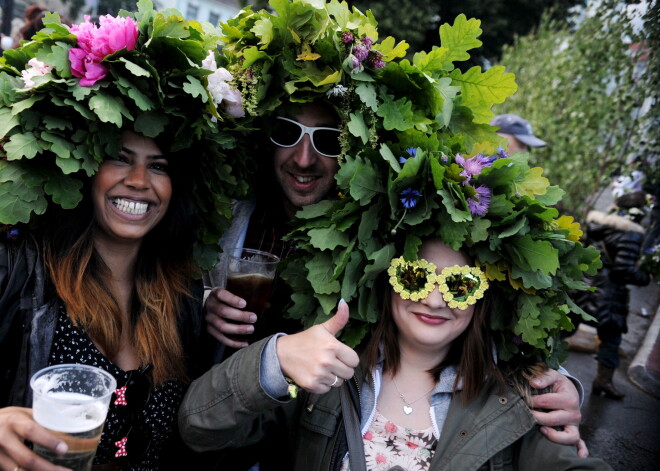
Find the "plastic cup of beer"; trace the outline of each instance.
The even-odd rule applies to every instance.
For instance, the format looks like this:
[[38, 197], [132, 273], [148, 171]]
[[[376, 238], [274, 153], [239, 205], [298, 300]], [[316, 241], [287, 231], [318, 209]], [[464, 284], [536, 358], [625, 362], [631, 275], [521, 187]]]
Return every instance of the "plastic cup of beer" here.
[[225, 288], [230, 292], [242, 298], [246, 301], [245, 311], [254, 312], [257, 316], [257, 320], [254, 325], [255, 329], [253, 333], [249, 335], [234, 336], [238, 340], [244, 340], [250, 343], [260, 339], [259, 328], [263, 321], [263, 316], [269, 301], [278, 264], [280, 258], [270, 253], [253, 249], [237, 248], [229, 251], [228, 256]]
[[61, 364], [42, 369], [33, 375], [30, 382], [33, 393], [33, 417], [36, 422], [67, 443], [68, 450], [63, 456], [35, 443], [34, 448], [35, 453], [54, 464], [78, 471], [90, 471], [104, 425], [111, 397], [116, 388], [116, 381], [112, 375], [101, 369], [91, 366], [75, 364]]

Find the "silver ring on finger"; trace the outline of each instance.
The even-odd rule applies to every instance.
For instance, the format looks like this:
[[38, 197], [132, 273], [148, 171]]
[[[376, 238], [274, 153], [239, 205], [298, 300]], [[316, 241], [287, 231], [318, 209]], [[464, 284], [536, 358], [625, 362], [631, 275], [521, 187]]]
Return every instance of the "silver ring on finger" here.
[[339, 382], [338, 376], [336, 375], [335, 374], [335, 378], [333, 382], [330, 386], [333, 387]]

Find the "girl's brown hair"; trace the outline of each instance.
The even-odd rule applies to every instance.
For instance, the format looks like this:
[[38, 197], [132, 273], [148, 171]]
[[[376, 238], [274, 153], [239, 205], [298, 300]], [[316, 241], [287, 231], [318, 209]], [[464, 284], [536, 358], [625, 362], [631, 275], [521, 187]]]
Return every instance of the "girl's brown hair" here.
[[[194, 230], [190, 227], [188, 201], [182, 194], [185, 170], [172, 168], [171, 174], [173, 191], [170, 207], [165, 217], [143, 240], [136, 264], [131, 304], [131, 327], [130, 340], [135, 345], [140, 365], [153, 364], [152, 377], [154, 385], [159, 385], [168, 380], [187, 380], [187, 366], [178, 327], [184, 297], [190, 296], [190, 283], [197, 273], [192, 256], [192, 239]], [[96, 225], [90, 200], [85, 197], [76, 209], [67, 211], [58, 224], [44, 224], [45, 228], [52, 227], [51, 231], [42, 236], [44, 240], [44, 259], [57, 294], [64, 303], [73, 324], [82, 327], [107, 358], [113, 358], [118, 351], [122, 328], [122, 312], [110, 289], [110, 270], [94, 248], [93, 237]], [[86, 182], [88, 196], [91, 182]]]
[[[490, 311], [490, 297], [487, 290], [484, 298], [476, 304], [472, 319], [468, 327], [458, 338], [454, 340], [447, 355], [443, 361], [427, 372], [437, 381], [443, 369], [451, 365], [456, 365], [458, 369], [457, 380], [462, 379], [462, 400], [465, 404], [475, 399], [482, 390], [496, 383], [500, 388], [504, 388], [504, 379], [493, 358], [492, 340], [487, 323], [487, 318]], [[382, 345], [383, 373], [396, 374], [400, 365], [400, 352], [398, 344], [399, 332], [392, 315], [391, 297], [392, 289], [387, 289], [381, 316], [366, 347], [363, 357], [363, 363], [368, 372], [375, 367], [379, 359]]]

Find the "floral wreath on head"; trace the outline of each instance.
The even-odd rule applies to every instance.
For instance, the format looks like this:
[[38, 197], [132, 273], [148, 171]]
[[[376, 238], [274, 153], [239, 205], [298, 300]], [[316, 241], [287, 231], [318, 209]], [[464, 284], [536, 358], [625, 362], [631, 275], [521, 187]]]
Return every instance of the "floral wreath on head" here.
[[231, 221], [231, 199], [245, 197], [248, 188], [245, 178], [247, 163], [235, 134], [239, 127], [232, 118], [242, 114], [237, 92], [227, 85], [226, 71], [216, 68], [211, 52], [217, 44], [220, 32], [211, 25], [186, 20], [173, 8], [156, 13], [150, 0], [139, 0], [135, 14], [123, 11], [116, 17], [102, 15], [97, 26], [88, 19], [69, 28], [61, 23], [58, 14], [46, 14], [44, 28], [18, 49], [6, 51], [0, 61], [0, 128], [3, 136], [0, 148], [0, 223], [7, 225], [29, 222], [53, 204], [69, 209], [76, 207], [82, 198], [82, 180], [95, 174], [102, 160], [119, 152], [121, 130], [130, 129], [151, 138], [167, 137], [170, 148], [163, 151], [180, 153], [190, 149], [189, 164], [195, 167], [193, 186], [194, 223], [197, 229], [196, 260], [204, 267], [213, 266], [216, 257], [217, 241]]
[[221, 26], [224, 36], [216, 60], [232, 74], [248, 117], [271, 116], [284, 103], [304, 103], [323, 100], [338, 110], [342, 129], [340, 167], [335, 177], [340, 197], [304, 207], [297, 215], [299, 225], [288, 237], [299, 249], [286, 260], [282, 277], [294, 288], [288, 317], [299, 319], [307, 326], [323, 322], [332, 315], [341, 298], [350, 303], [351, 320], [341, 334], [342, 340], [352, 346], [358, 344], [381, 313], [383, 294], [379, 280], [397, 256], [412, 264], [424, 239], [437, 237], [456, 250], [464, 250], [481, 266], [496, 299], [490, 321], [501, 360], [508, 360], [517, 355], [542, 359], [554, 366], [563, 358], [557, 332], [573, 327], [567, 315], [572, 311], [588, 317], [566, 294], [568, 290], [585, 288], [583, 276], [598, 269], [599, 251], [581, 246], [579, 225], [552, 207], [564, 193], [545, 179], [540, 168], [529, 168], [526, 155], [508, 156], [499, 146], [505, 143], [488, 123], [493, 115], [491, 109], [516, 91], [515, 77], [499, 65], [483, 72], [479, 66], [463, 72], [454, 65], [469, 58], [469, 50], [480, 46], [480, 21], [462, 16], [440, 27], [440, 45], [405, 60], [407, 44], [389, 37], [380, 41], [375, 18], [339, 1], [270, 0], [275, 14], [247, 9]]

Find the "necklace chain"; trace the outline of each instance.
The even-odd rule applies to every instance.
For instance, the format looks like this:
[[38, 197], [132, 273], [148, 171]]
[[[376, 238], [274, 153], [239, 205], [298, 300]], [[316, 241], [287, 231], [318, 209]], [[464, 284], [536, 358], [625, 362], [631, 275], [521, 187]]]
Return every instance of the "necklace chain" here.
[[412, 404], [413, 404], [426, 397], [435, 389], [435, 385], [429, 390], [424, 394], [411, 402], [407, 401], [404, 395], [400, 390], [393, 376], [392, 377], [392, 381], [401, 399], [405, 405], [403, 406], [403, 410], [406, 415], [413, 413]]

